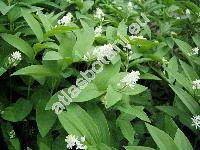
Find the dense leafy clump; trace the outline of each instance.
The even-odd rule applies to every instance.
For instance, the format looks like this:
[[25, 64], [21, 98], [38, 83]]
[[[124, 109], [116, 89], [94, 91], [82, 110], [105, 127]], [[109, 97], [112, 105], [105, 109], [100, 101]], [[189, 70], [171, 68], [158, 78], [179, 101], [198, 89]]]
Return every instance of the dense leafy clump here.
[[151, 150], [155, 149], [168, 150], [198, 150], [200, 146], [200, 54], [200, 9], [198, 0], [187, 1], [161, 0], [67, 0], [0, 0], [0, 7], [0, 127], [0, 150], [51, 150], [77, 149], [100, 150]]

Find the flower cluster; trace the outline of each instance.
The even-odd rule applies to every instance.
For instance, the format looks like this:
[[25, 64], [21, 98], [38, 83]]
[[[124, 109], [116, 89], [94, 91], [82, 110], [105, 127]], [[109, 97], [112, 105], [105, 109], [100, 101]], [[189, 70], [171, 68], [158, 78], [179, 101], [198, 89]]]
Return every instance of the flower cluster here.
[[139, 75], [140, 77], [140, 72], [138, 71], [131, 71], [133, 72], [129, 73], [120, 81], [123, 86], [126, 87], [134, 88], [134, 87], [136, 83], [140, 78]]
[[197, 130], [198, 126], [200, 129], [200, 115], [196, 115], [198, 116], [194, 116], [190, 119], [192, 119], [192, 126], [195, 126]]
[[94, 33], [95, 31], [95, 37], [101, 36], [101, 35], [103, 31], [102, 30], [102, 26], [98, 26], [97, 28], [96, 26]]
[[195, 89], [200, 89], [200, 80], [196, 79], [196, 80], [192, 82], [192, 88]]
[[162, 57], [162, 63], [166, 65], [170, 63], [169, 62], [165, 57]]
[[71, 149], [76, 146], [76, 149], [80, 149], [85, 150], [87, 149], [87, 146], [81, 143], [85, 142], [85, 136], [80, 138], [79, 140], [75, 135], [68, 135], [65, 140], [65, 141], [67, 144], [67, 148], [70, 149]]
[[19, 61], [21, 61], [22, 57], [21, 59], [21, 53], [18, 51], [14, 52], [13, 52], [9, 58], [8, 56], [8, 61], [9, 65], [11, 65], [16, 66]]
[[131, 10], [133, 9], [133, 5], [132, 2], [128, 2], [128, 9]]
[[12, 129], [9, 133], [9, 135], [10, 139], [16, 138], [15, 137], [15, 131], [13, 130]]
[[66, 13], [68, 14], [59, 20], [58, 21], [57, 23], [60, 25], [62, 25], [67, 26], [70, 22], [71, 24], [71, 22], [73, 15], [69, 12], [70, 13]]
[[97, 57], [97, 60], [103, 60], [105, 56], [106, 57], [109, 59], [109, 57], [115, 55], [115, 50], [114, 52], [113, 45], [111, 44], [106, 44], [104, 45], [94, 49], [93, 54], [94, 55]]
[[104, 19], [105, 14], [104, 13], [100, 8], [97, 8], [96, 11], [95, 15], [93, 16], [103, 21]]
[[197, 47], [192, 49], [192, 53], [195, 55], [198, 55], [199, 51], [199, 48]]

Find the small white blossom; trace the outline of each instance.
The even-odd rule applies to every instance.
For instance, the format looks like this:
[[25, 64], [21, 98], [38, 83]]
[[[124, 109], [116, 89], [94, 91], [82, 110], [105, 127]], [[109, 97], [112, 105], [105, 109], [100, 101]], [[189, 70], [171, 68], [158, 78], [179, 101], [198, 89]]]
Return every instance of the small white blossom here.
[[147, 39], [142, 36], [130, 36], [130, 38], [131, 40], [136, 39]]
[[177, 36], [177, 33], [173, 31], [171, 31], [171, 35], [173, 35]]
[[71, 24], [71, 21], [73, 17], [73, 15], [69, 12], [70, 13], [66, 13], [68, 14], [59, 20], [58, 21], [57, 23], [60, 25], [62, 25], [67, 26], [70, 22]]
[[135, 88], [134, 87], [136, 83], [140, 78], [139, 75], [140, 77], [140, 72], [138, 71], [131, 71], [133, 72], [129, 73], [120, 81], [122, 85], [127, 86], [131, 88]]
[[194, 55], [198, 55], [199, 51], [199, 48], [197, 47], [192, 49]]
[[10, 139], [16, 138], [15, 137], [15, 131], [13, 130], [12, 129], [9, 133], [9, 135]]
[[65, 140], [66, 143], [67, 141], [67, 148], [70, 149], [72, 149], [75, 145], [76, 147], [76, 149], [80, 149], [85, 150], [87, 149], [87, 146], [81, 143], [85, 142], [85, 136], [80, 138], [80, 140], [78, 139], [79, 138], [74, 135], [68, 135]]
[[125, 47], [130, 50], [131, 48], [131, 44], [127, 44]]
[[75, 145], [76, 147], [76, 144], [78, 140], [79, 139], [74, 136], [76, 135], [68, 135], [65, 140], [65, 141], [67, 144], [67, 148], [70, 149], [72, 149]]
[[122, 7], [120, 6], [116, 8], [120, 9], [118, 10], [122, 10]]
[[18, 51], [14, 52], [11, 54], [11, 57], [15, 59], [15, 60], [19, 60], [20, 62], [21, 58], [21, 53]]
[[164, 56], [162, 59], [163, 64], [169, 64], [169, 62]]
[[192, 88], [195, 89], [200, 89], [200, 80], [196, 79], [196, 80], [192, 82]]
[[82, 142], [85, 142], [85, 136], [84, 136], [80, 138], [81, 143]]
[[190, 14], [190, 10], [188, 9], [186, 9], [186, 12], [185, 12], [188, 17]]
[[132, 2], [128, 2], [128, 9], [131, 10], [133, 9], [133, 5]]
[[105, 44], [104, 46], [100, 46], [100, 47], [94, 49], [93, 54], [94, 55], [97, 57], [97, 60], [103, 60], [105, 56], [106, 57], [109, 59], [109, 57], [115, 55], [116, 53], [113, 48], [113, 45], [111, 44], [106, 44], [108, 45]]
[[77, 145], [76, 149], [86, 150], [87, 148], [87, 146], [83, 144], [82, 145], [79, 141], [79, 143], [77, 143]]
[[8, 61], [9, 65], [11, 65], [16, 66], [18, 62], [22, 60], [21, 55], [22, 54], [18, 51], [14, 52], [13, 52], [9, 58], [8, 56]]
[[29, 147], [27, 147], [27, 150], [33, 150]]
[[3, 115], [4, 113], [5, 112], [0, 110], [0, 114]]
[[101, 35], [103, 31], [102, 30], [102, 26], [98, 26], [97, 28], [96, 26], [94, 33], [95, 31], [95, 37], [101, 36]]
[[96, 12], [94, 16], [99, 19], [103, 21], [104, 19], [105, 14], [104, 13], [99, 7], [98, 9], [97, 7]]
[[197, 130], [198, 126], [200, 129], [200, 115], [196, 115], [198, 116], [194, 116], [190, 119], [192, 119], [192, 126], [195, 126]]

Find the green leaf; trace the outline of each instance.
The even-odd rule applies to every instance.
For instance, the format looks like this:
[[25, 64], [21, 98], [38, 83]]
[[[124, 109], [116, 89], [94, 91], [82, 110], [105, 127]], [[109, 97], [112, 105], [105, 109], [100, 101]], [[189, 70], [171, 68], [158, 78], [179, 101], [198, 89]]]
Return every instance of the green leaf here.
[[193, 115], [196, 115], [200, 113], [200, 107], [199, 105], [192, 96], [182, 89], [180, 87], [171, 85], [170, 86], [175, 93], [177, 94], [180, 99], [190, 111]]
[[188, 44], [185, 42], [178, 39], [174, 39], [175, 43], [179, 46], [180, 50], [185, 54], [188, 55], [188, 53], [190, 53], [192, 49], [192, 47]]
[[129, 95], [137, 95], [147, 90], [147, 87], [137, 84], [136, 84], [133, 89], [128, 87], [124, 88], [121, 92], [124, 94]]
[[49, 20], [48, 21], [48, 17], [44, 15], [41, 11], [37, 11], [39, 12], [37, 13], [40, 19], [40, 20], [42, 23], [46, 32], [50, 31], [52, 27], [52, 26]]
[[184, 62], [180, 60], [181, 67], [182, 67], [184, 71], [186, 76], [187, 76], [190, 81], [193, 81], [199, 78], [197, 74], [193, 68], [191, 66]]
[[133, 144], [135, 132], [132, 125], [128, 119], [127, 121], [124, 117], [123, 119], [123, 115], [120, 115], [117, 120], [117, 124], [120, 128], [123, 135], [129, 142], [131, 144]]
[[153, 74], [147, 73], [143, 74], [140, 76], [140, 79], [153, 80], [161, 80], [161, 79]]
[[69, 111], [65, 112], [65, 111], [61, 113], [58, 117], [62, 125], [66, 131], [70, 134], [71, 134], [75, 135], [79, 137], [84, 136], [86, 137], [86, 143], [93, 145], [93, 144], [97, 144], [100, 140], [100, 133], [98, 128], [94, 121], [85, 110], [84, 110], [79, 106], [74, 104], [70, 104], [67, 109]]
[[143, 108], [144, 107], [134, 106], [118, 106], [118, 109], [123, 112], [137, 117], [142, 120], [149, 122], [150, 122], [150, 121], [146, 113], [142, 110]]
[[19, 70], [13, 73], [12, 75], [24, 75], [39, 76], [54, 76], [58, 75], [54, 72], [53, 72], [49, 69], [43, 65], [32, 65], [27, 67], [26, 67]]
[[184, 87], [191, 93], [193, 93], [192, 87], [192, 83], [186, 78], [186, 76], [178, 72], [173, 70], [173, 69], [168, 68], [166, 69], [168, 73], [169, 75], [170, 73], [170, 76], [174, 78], [175, 80], [176, 78], [176, 81]]
[[41, 92], [40, 90], [37, 94], [37, 97], [34, 98], [37, 98], [38, 102], [36, 108], [36, 120], [39, 131], [42, 137], [45, 137], [49, 131], [52, 127], [55, 122], [57, 117], [54, 112], [45, 110], [46, 103], [47, 103], [50, 97], [50, 93], [48, 91], [44, 90], [43, 89], [43, 93], [41, 96]]
[[159, 148], [161, 150], [179, 150], [178, 148], [171, 137], [168, 134], [161, 130], [151, 125], [146, 123], [147, 128], [153, 139]]
[[127, 34], [127, 27], [124, 21], [124, 20], [120, 22], [118, 27], [117, 34], [119, 36], [126, 36]]
[[[85, 88], [81, 90], [77, 87], [75, 88], [74, 86], [74, 93], [78, 91], [79, 92], [80, 92], [77, 97], [73, 98], [71, 96], [69, 93], [68, 96], [72, 98], [72, 103], [73, 102], [85, 102], [91, 100], [100, 96], [104, 93], [103, 91], [99, 91], [96, 86], [95, 84], [91, 83], [89, 83]], [[52, 105], [57, 102], [58, 102], [59, 98], [58, 100], [58, 95], [64, 95], [60, 92], [62, 91], [58, 91], [57, 93], [52, 96], [48, 103], [46, 107], [46, 110], [52, 109]], [[68, 88], [62, 90], [66, 93], [68, 93]], [[68, 101], [68, 99], [65, 100]]]
[[24, 10], [21, 11], [22, 15], [32, 30], [36, 36], [39, 42], [42, 42], [43, 40], [43, 32], [41, 27], [39, 23], [33, 16], [33, 15], [28, 12]]
[[108, 146], [103, 143], [100, 143], [100, 144], [93, 146], [88, 146], [88, 150], [112, 150], [112, 148]]
[[[178, 72], [178, 64], [177, 59], [175, 56], [173, 57], [169, 60], [169, 63], [167, 67], [168, 68], [171, 70], [173, 70], [173, 72]], [[171, 71], [168, 71], [168, 74], [170, 82], [173, 83], [175, 79], [176, 78], [172, 75], [174, 74], [171, 74]]]
[[195, 43], [197, 46], [198, 47], [200, 47], [200, 34], [195, 34], [192, 38]]
[[176, 135], [175, 136], [174, 141], [178, 147], [179, 149], [180, 150], [193, 150], [193, 148], [191, 144], [190, 143], [190, 142], [184, 134], [180, 129], [177, 129]]
[[15, 5], [8, 6], [2, 1], [0, 1], [0, 12], [4, 15], [6, 15]]
[[128, 150], [155, 150], [155, 149], [147, 147], [141, 146], [126, 146], [125, 149]]
[[6, 72], [7, 70], [2, 67], [0, 67], [0, 76]]
[[47, 34], [44, 35], [45, 37], [46, 38], [53, 36], [57, 34], [63, 33], [75, 30], [79, 29], [77, 28], [79, 27], [67, 26], [59, 26], [57, 27], [56, 27], [52, 29], [45, 33]]
[[90, 1], [92, 0], [88, 1], [84, 1], [83, 4], [83, 9], [82, 7], [81, 12], [82, 14], [87, 13], [88, 10], [94, 5], [94, 1]]
[[99, 128], [102, 143], [109, 145], [110, 145], [110, 133], [108, 123], [103, 112], [102, 111], [96, 104], [92, 103], [88, 105], [87, 106], [87, 110], [88, 114], [92, 117], [98, 127], [98, 130]]
[[109, 84], [109, 80], [120, 71], [121, 61], [118, 61], [118, 62], [113, 65], [114, 64], [104, 65], [103, 67], [103, 71], [97, 74], [96, 75], [95, 79], [93, 81], [100, 90], [105, 90], [107, 89]]
[[55, 51], [49, 51], [44, 55], [43, 60], [62, 60], [63, 58], [61, 54]]
[[77, 40], [73, 48], [74, 55], [80, 58], [83, 58], [84, 54], [88, 51], [93, 49], [92, 45], [94, 41], [95, 37], [94, 34], [94, 30], [91, 26], [90, 28], [85, 22], [83, 28], [84, 29], [77, 30], [75, 33], [77, 37]]
[[105, 98], [106, 104], [106, 108], [108, 108], [114, 105], [119, 101], [122, 99], [122, 93], [120, 93], [116, 91], [111, 87], [113, 86], [108, 86], [107, 92]]
[[32, 109], [32, 103], [30, 101], [22, 99], [19, 99], [18, 101], [11, 106], [10, 106], [5, 109], [3, 115], [2, 113], [2, 118], [9, 121], [14, 122], [22, 121], [31, 111]]
[[20, 38], [15, 35], [13, 35], [4, 33], [0, 35], [3, 39], [11, 45], [16, 48], [22, 52], [26, 55], [32, 60], [34, 59], [34, 52], [30, 45], [26, 42]]

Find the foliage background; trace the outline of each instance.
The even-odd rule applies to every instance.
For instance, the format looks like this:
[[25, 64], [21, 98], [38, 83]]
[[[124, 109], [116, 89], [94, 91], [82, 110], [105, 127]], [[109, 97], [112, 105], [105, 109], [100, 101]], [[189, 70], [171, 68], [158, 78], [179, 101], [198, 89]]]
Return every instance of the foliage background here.
[[[66, 149], [65, 137], [69, 134], [74, 134], [78, 136], [86, 136], [88, 149], [101, 150], [113, 149], [142, 150], [155, 149], [168, 150], [182, 150], [199, 149], [200, 133], [192, 124], [191, 116], [200, 115], [200, 90], [192, 90], [192, 81], [199, 79], [199, 55], [189, 55], [194, 47], [200, 47], [200, 12], [199, 1], [151, 0], [133, 0], [133, 7], [130, 11], [127, 5], [129, 1], [118, 0], [114, 1], [104, 0], [89, 1], [77, 0], [5, 0], [0, 2], [0, 86], [0, 103], [1, 117], [0, 145], [1, 149], [17, 150], [30, 148], [34, 150], [47, 150], [51, 149], [56, 150]], [[91, 51], [97, 46], [112, 43], [121, 36], [125, 36], [130, 42], [133, 54], [127, 59], [128, 52], [121, 50], [117, 62], [106, 66], [102, 73], [98, 74], [94, 81], [89, 86], [89, 90], [83, 90], [80, 96], [61, 115], [57, 116], [51, 110], [51, 106], [56, 100], [58, 91], [65, 90], [71, 85], [75, 84], [76, 79], [80, 76], [79, 72], [90, 68], [94, 59], [86, 61], [83, 58], [86, 53]], [[119, 92], [115, 89], [116, 83], [125, 74], [133, 70], [140, 70], [141, 76], [138, 85], [132, 90]], [[127, 29], [139, 16], [144, 12], [151, 22], [143, 26], [140, 35], [148, 39], [141, 39], [131, 40]], [[14, 67], [8, 66], [8, 57], [16, 50], [21, 51], [23, 59]], [[73, 13], [73, 22], [68, 26], [56, 26], [58, 20], [69, 12]], [[101, 8], [106, 15], [103, 22], [93, 17], [97, 8]], [[103, 26], [103, 35], [95, 38], [94, 28], [99, 25]], [[15, 130], [15, 137], [11, 139], [10, 134], [11, 130]], [[186, 14], [186, 9], [190, 10], [190, 15]], [[101, 103], [108, 101], [107, 107]], [[168, 64], [163, 61], [163, 57], [167, 60]]]

